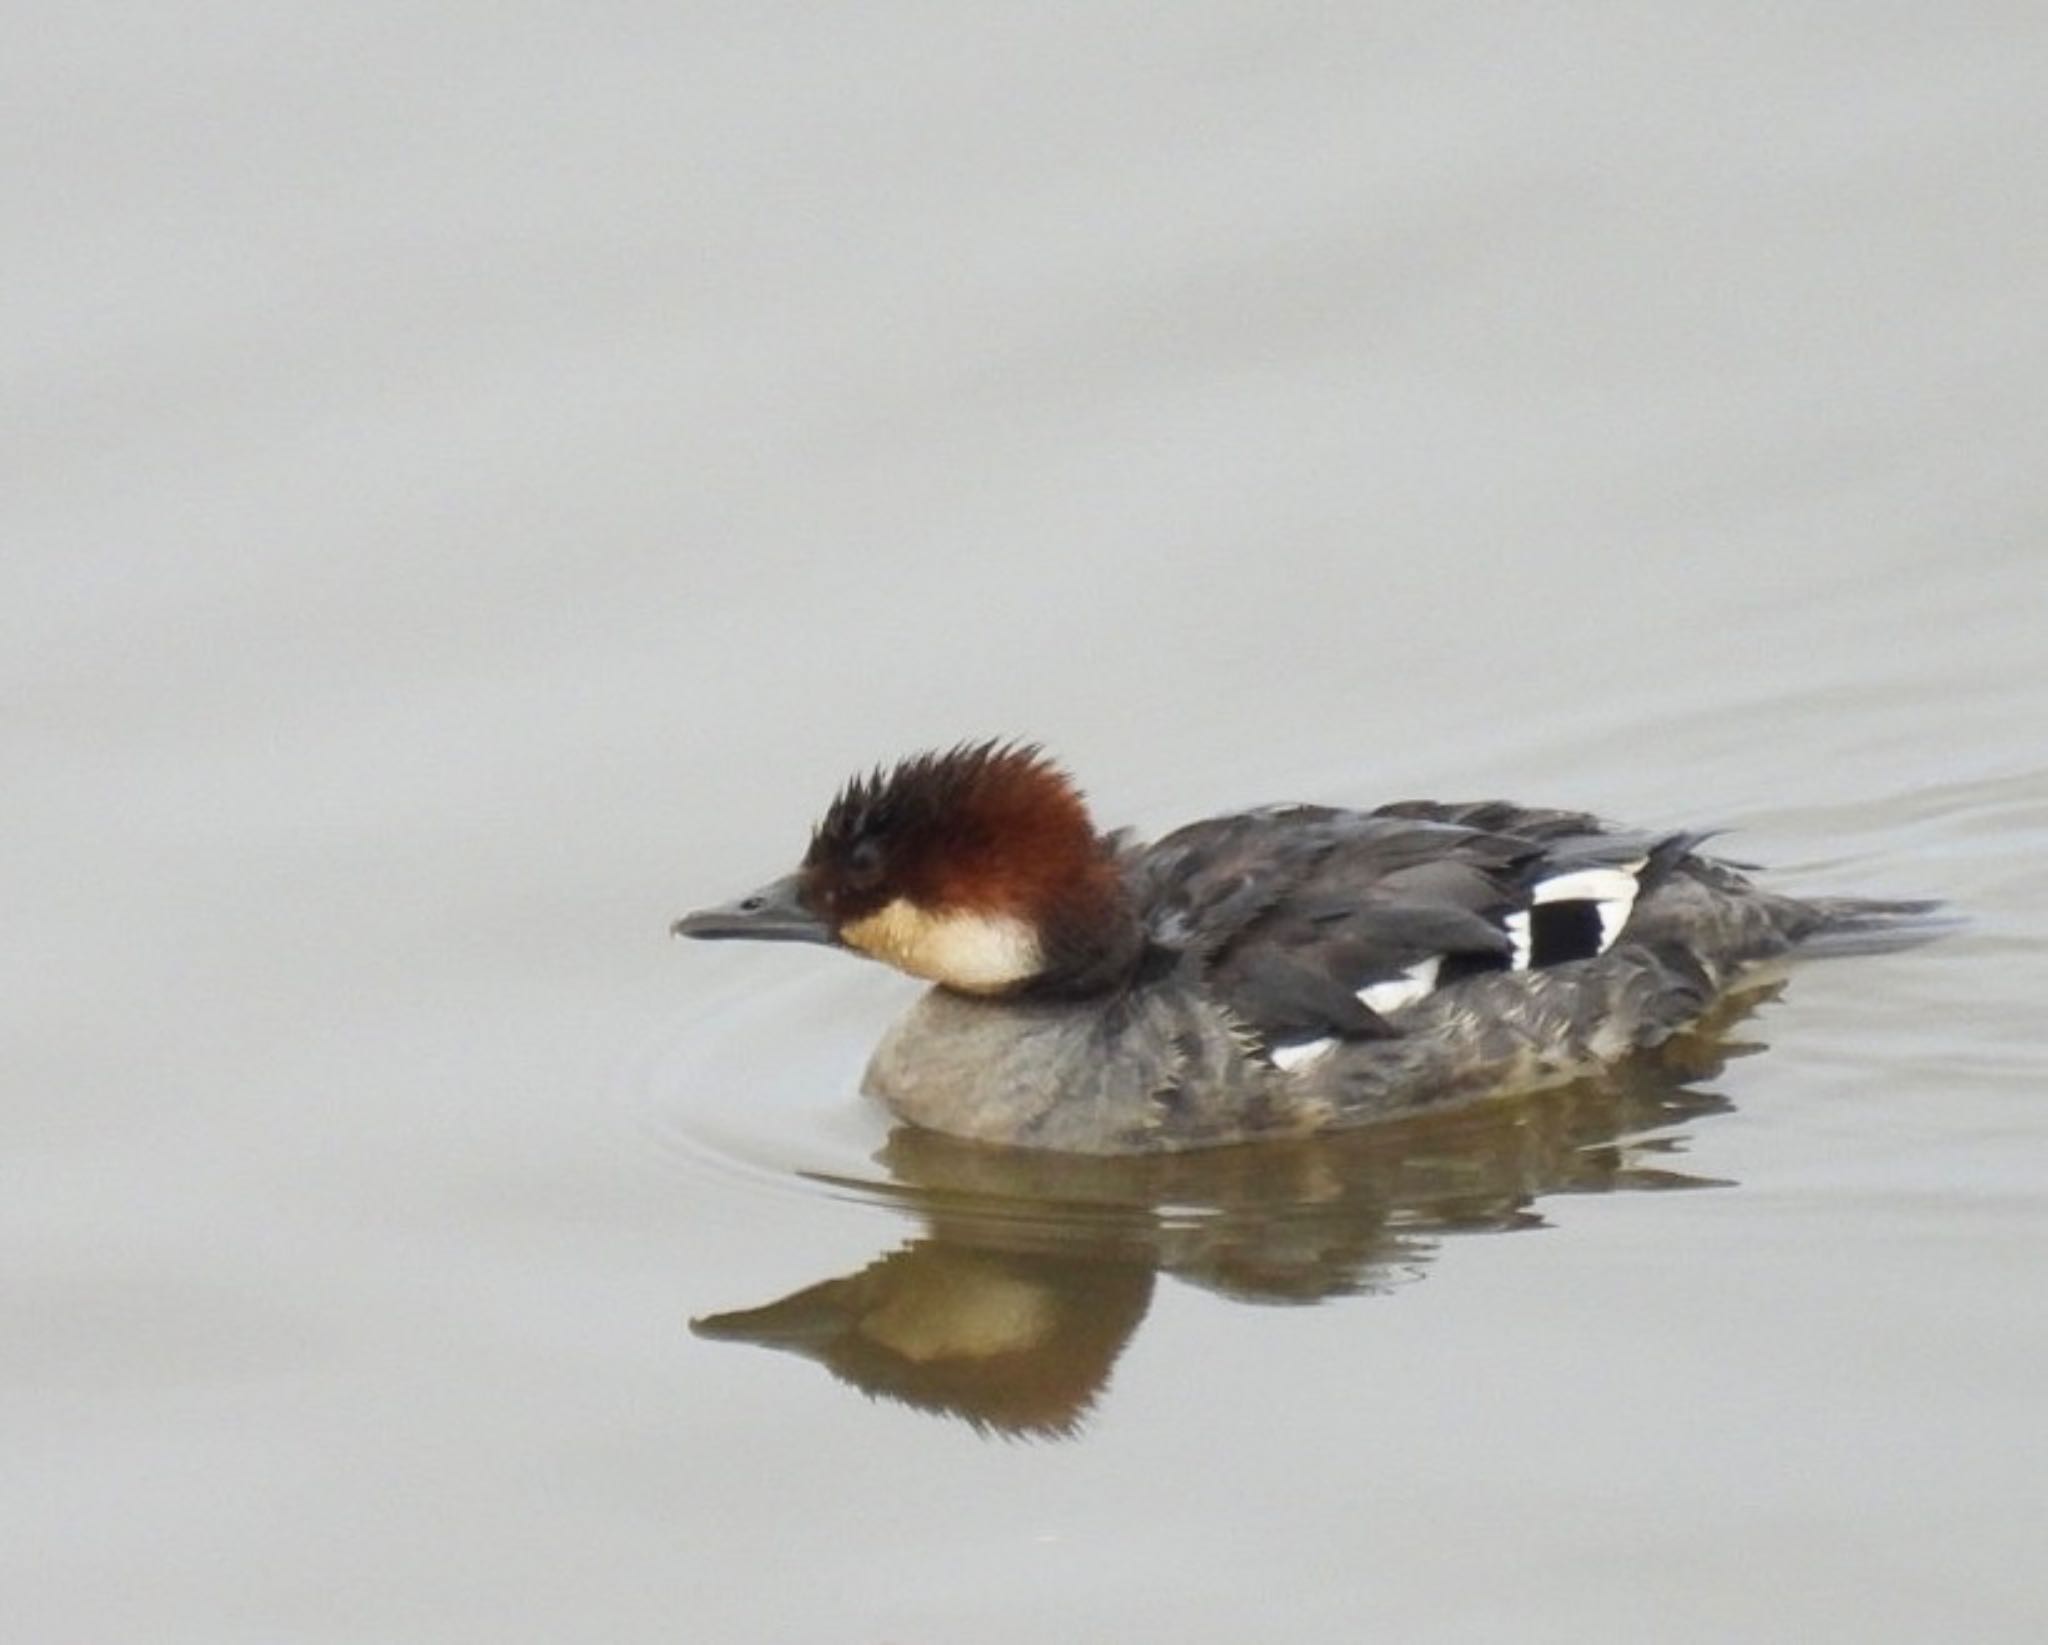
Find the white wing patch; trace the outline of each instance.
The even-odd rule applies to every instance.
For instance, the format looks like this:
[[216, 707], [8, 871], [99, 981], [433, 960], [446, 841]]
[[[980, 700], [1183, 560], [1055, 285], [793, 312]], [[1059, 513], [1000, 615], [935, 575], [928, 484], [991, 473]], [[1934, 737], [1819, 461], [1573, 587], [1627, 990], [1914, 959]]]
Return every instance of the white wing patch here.
[[1267, 1052], [1274, 1066], [1284, 1072], [1293, 1072], [1322, 1059], [1336, 1046], [1337, 1040], [1331, 1036], [1310, 1041], [1273, 1047]]
[[1386, 1015], [1425, 997], [1435, 989], [1442, 956], [1432, 956], [1406, 968], [1400, 976], [1371, 984], [1357, 991], [1359, 1001], [1377, 1014]]
[[[1424, 997], [1434, 990], [1442, 956], [1431, 956], [1407, 968], [1400, 976], [1369, 985], [1358, 991], [1356, 997], [1371, 1010], [1382, 1015], [1395, 1011]], [[1340, 1042], [1336, 1037], [1323, 1037], [1312, 1040], [1269, 1047], [1267, 1055], [1274, 1066], [1283, 1072], [1293, 1073], [1311, 1066], [1326, 1057]]]
[[[1637, 876], [1648, 859], [1640, 859], [1630, 864], [1574, 870], [1537, 882], [1531, 889], [1531, 907], [1567, 901], [1593, 903], [1599, 924], [1599, 949], [1602, 954], [1613, 945], [1626, 925], [1640, 890]], [[1372, 983], [1356, 991], [1357, 1000], [1382, 1017], [1412, 1005], [1436, 990], [1443, 956], [1431, 956], [1406, 968], [1399, 976]], [[1334, 1036], [1269, 1048], [1268, 1058], [1281, 1072], [1296, 1073], [1326, 1057], [1339, 1042]], [[1530, 968], [1533, 949], [1532, 916], [1528, 908], [1507, 913], [1502, 923], [1511, 945], [1510, 970], [1522, 971]]]
[[1531, 919], [1528, 911], [1522, 910], [1506, 914], [1503, 924], [1512, 945], [1510, 969], [1518, 971], [1529, 969], [1532, 950]]
[[[1562, 901], [1589, 901], [1594, 904], [1600, 925], [1600, 953], [1612, 945], [1628, 920], [1640, 888], [1637, 876], [1648, 859], [1639, 859], [1632, 864], [1577, 870], [1540, 881], [1531, 889], [1532, 904], [1539, 905]], [[1516, 948], [1514, 969], [1526, 968], [1528, 958], [1528, 915], [1510, 915], [1507, 924]]]

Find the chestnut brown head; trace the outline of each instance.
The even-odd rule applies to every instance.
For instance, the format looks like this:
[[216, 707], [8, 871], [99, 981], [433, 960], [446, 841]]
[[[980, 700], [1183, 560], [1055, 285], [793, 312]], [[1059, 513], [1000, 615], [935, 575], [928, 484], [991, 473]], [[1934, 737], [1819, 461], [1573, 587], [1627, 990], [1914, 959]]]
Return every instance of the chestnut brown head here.
[[1071, 780], [1033, 745], [986, 741], [917, 756], [846, 783], [816, 828], [798, 871], [735, 904], [689, 916], [675, 927], [684, 935], [821, 941], [847, 946], [921, 977], [970, 993], [999, 993], [1099, 960], [1106, 926], [1114, 924], [1123, 947], [1130, 922], [1115, 863]]

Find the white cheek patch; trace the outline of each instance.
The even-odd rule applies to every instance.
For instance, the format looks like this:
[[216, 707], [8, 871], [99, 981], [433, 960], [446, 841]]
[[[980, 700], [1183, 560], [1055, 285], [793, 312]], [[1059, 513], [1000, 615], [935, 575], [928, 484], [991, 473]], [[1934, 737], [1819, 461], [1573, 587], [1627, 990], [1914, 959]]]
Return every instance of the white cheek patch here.
[[1432, 956], [1406, 968], [1400, 976], [1368, 985], [1357, 992], [1358, 1000], [1376, 1013], [1383, 1016], [1409, 1005], [1426, 996], [1435, 989], [1442, 961], [1440, 956]]
[[959, 913], [930, 920], [916, 958], [921, 964], [921, 974], [969, 992], [997, 991], [1029, 979], [1042, 964], [1037, 943], [1029, 927], [1014, 918]]
[[[1637, 877], [1646, 860], [1627, 865], [1577, 870], [1538, 882], [1532, 889], [1532, 903], [1537, 905], [1565, 901], [1585, 901], [1594, 904], [1600, 927], [1599, 953], [1611, 946], [1626, 924], [1640, 889]], [[1509, 918], [1510, 936], [1514, 938], [1514, 921], [1520, 919], [1522, 935], [1517, 941], [1516, 969], [1523, 968], [1527, 962], [1527, 914]]]
[[843, 928], [839, 935], [850, 945], [907, 973], [968, 993], [993, 993], [1030, 979], [1044, 963], [1031, 927], [1010, 916], [964, 912], [937, 915], [899, 898], [876, 913]]
[[1336, 1039], [1327, 1037], [1311, 1041], [1272, 1047], [1267, 1054], [1274, 1066], [1284, 1072], [1295, 1072], [1318, 1061], [1328, 1054], [1337, 1044]]

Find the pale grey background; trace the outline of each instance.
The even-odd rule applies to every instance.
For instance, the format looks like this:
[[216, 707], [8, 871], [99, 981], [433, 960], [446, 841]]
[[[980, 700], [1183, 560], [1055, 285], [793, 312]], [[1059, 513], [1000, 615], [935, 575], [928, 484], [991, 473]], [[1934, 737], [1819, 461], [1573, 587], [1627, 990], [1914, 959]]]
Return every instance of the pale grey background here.
[[[2048, 18], [2017, 6], [277, 6], [15, 9], [4, 64], [0, 691], [9, 778], [0, 1392], [0, 1632], [38, 1641], [1602, 1639], [2040, 1638], [2048, 1112], [2039, 1029], [2048, 832], [2048, 329]], [[776, 1158], [869, 1145], [844, 1078], [901, 990], [818, 957], [665, 948], [666, 918], [781, 869], [841, 775], [908, 748], [996, 731], [1043, 736], [1081, 772], [1108, 820], [1159, 824], [1242, 801], [1491, 792], [1748, 829], [1742, 844], [1824, 889], [1947, 893], [1979, 922], [1944, 950], [1802, 978], [1688, 1157], [1738, 1190], [1563, 1202], [1544, 1237], [1464, 1242], [1397, 1295], [1300, 1312], [1251, 1311], [1167, 1283], [1084, 1437], [1014, 1445], [846, 1392], [809, 1365], [689, 1338], [682, 1321], [856, 1266], [904, 1232], [882, 1212], [763, 1187]], [[786, 1025], [731, 1044], [733, 1002], [783, 987]], [[747, 1056], [761, 1090], [712, 1089], [691, 1071]]]

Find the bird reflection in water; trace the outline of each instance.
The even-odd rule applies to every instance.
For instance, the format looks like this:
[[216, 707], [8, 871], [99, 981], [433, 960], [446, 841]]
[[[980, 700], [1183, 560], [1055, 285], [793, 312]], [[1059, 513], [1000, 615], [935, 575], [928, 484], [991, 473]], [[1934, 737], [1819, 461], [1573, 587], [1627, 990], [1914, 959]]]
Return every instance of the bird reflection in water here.
[[1299, 1304], [1388, 1291], [1424, 1276], [1446, 1235], [1542, 1228], [1541, 1197], [1730, 1185], [1672, 1168], [1685, 1139], [1671, 1129], [1730, 1108], [1726, 1099], [1701, 1087], [1731, 1059], [1762, 1047], [1728, 1040], [1729, 1030], [1777, 989], [1752, 991], [1691, 1033], [1595, 1080], [1349, 1132], [1172, 1155], [1085, 1157], [997, 1147], [899, 1127], [877, 1157], [891, 1181], [827, 1184], [889, 1198], [918, 1215], [925, 1232], [853, 1274], [824, 1281], [762, 1306], [697, 1318], [697, 1336], [775, 1348], [812, 1358], [852, 1386], [997, 1433], [1059, 1438], [1077, 1433], [1146, 1312], [1159, 1273], [1246, 1303]]

